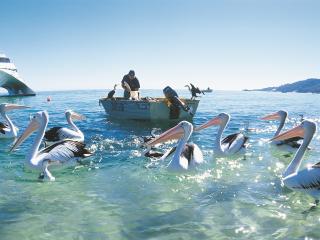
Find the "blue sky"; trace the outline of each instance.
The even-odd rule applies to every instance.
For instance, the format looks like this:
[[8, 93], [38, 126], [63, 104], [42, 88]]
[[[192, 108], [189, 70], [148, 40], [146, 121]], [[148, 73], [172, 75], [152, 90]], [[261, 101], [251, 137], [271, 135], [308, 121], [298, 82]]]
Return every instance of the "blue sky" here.
[[111, 88], [114, 83], [120, 82], [122, 78], [130, 69], [134, 69], [143, 88], [163, 88], [167, 85], [181, 89], [187, 82], [192, 82], [201, 87], [211, 86], [215, 89], [240, 90], [246, 88], [254, 88], [278, 85], [312, 77], [320, 77], [320, 49], [319, 45], [320, 33], [320, 1], [314, 0], [227, 0], [223, 1], [187, 0], [59, 0], [1, 0], [0, 4], [1, 22], [0, 52], [4, 52], [15, 62], [22, 77], [31, 87], [38, 90], [83, 89]]

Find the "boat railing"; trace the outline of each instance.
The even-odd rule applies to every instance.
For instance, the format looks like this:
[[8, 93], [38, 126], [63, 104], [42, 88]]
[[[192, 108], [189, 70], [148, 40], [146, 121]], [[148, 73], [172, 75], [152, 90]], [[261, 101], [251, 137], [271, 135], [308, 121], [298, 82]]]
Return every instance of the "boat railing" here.
[[4, 63], [0, 62], [0, 69], [4, 69], [13, 71], [17, 71], [17, 70], [14, 64], [12, 63]]

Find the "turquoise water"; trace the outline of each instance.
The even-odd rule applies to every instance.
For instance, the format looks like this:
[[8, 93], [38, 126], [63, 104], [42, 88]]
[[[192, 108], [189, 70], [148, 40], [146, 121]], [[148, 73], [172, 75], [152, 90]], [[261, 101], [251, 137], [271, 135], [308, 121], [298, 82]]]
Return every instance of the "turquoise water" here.
[[[256, 92], [232, 92], [220, 91], [202, 96], [194, 122], [197, 126], [221, 112], [228, 112], [232, 117], [227, 134], [242, 129], [248, 121], [253, 131], [249, 132], [250, 144], [245, 155], [228, 158], [215, 158], [212, 148], [217, 128], [193, 134], [192, 139], [202, 149], [206, 162], [197, 170], [184, 174], [169, 173], [166, 169], [166, 163], [155, 162], [141, 155], [142, 150], [139, 146], [138, 136], [148, 135], [153, 126], [165, 128], [169, 125], [156, 125], [143, 122], [127, 121], [119, 122], [108, 119], [102, 107], [98, 106], [98, 99], [107, 91], [68, 91], [64, 92], [41, 92], [36, 97], [16, 98], [1, 98], [0, 102], [13, 102], [28, 105], [32, 109], [9, 112], [10, 117], [21, 130], [25, 129], [29, 121], [29, 116], [39, 110], [48, 110], [50, 117], [49, 126], [66, 125], [63, 112], [67, 109], [72, 109], [87, 116], [87, 120], [76, 124], [84, 131], [88, 147], [96, 153], [86, 161], [85, 165], [52, 170], [56, 182], [39, 182], [37, 173], [24, 168], [24, 158], [34, 137], [29, 138], [15, 153], [8, 153], [12, 140], [1, 140], [0, 151], [0, 239], [158, 239], [319, 239], [320, 208], [306, 215], [301, 213], [310, 207], [314, 200], [305, 194], [293, 192], [281, 186], [280, 175], [291, 159], [285, 153], [269, 145], [267, 141], [273, 134], [278, 125], [258, 120], [261, 116], [282, 109], [288, 110], [290, 119], [285, 127], [288, 128], [299, 122], [299, 114], [320, 123], [320, 95], [292, 93], [288, 94]], [[320, 161], [320, 138], [317, 133], [311, 144], [312, 150], [306, 156], [303, 166]], [[143, 96], [162, 96], [161, 91], [143, 91]], [[45, 101], [49, 94], [53, 100], [49, 103]], [[188, 95], [185, 91], [180, 94]]]

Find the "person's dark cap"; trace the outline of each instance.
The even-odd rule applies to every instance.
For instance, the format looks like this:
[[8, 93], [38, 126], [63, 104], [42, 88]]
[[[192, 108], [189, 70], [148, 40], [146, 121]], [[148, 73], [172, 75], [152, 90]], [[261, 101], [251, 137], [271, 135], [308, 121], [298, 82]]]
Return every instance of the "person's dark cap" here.
[[135, 75], [135, 74], [134, 70], [130, 70], [129, 73], [129, 75], [134, 77]]

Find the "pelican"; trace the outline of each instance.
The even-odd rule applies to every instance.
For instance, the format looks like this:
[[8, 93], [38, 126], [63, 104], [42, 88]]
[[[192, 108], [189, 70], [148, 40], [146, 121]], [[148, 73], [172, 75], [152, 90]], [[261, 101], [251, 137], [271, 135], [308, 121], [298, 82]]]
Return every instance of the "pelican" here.
[[[198, 127], [195, 128], [194, 131], [199, 131], [205, 129], [214, 125], [220, 125], [216, 139], [215, 143], [214, 148], [216, 154], [222, 156], [226, 156], [234, 154], [239, 152], [247, 146], [246, 142], [247, 142], [248, 138], [242, 132], [231, 134], [226, 137], [221, 141], [222, 134], [224, 130], [230, 119], [230, 115], [226, 113], [221, 113], [221, 114]], [[179, 139], [183, 133], [177, 132], [169, 136], [163, 136], [162, 142], [170, 141], [175, 139]], [[148, 147], [158, 144], [157, 138], [152, 139], [144, 144]]]
[[85, 120], [85, 116], [82, 115], [75, 112], [71, 110], [67, 110], [65, 113], [65, 116], [70, 127], [70, 130], [69, 128], [61, 127], [54, 127], [45, 132], [44, 139], [45, 143], [50, 145], [56, 142], [58, 142], [65, 139], [72, 139], [76, 141], [83, 142], [84, 140], [84, 135], [80, 129], [74, 124], [73, 119], [76, 120]]
[[270, 140], [282, 141], [294, 137], [298, 137], [303, 138], [303, 140], [293, 159], [288, 166], [282, 175], [282, 181], [285, 186], [293, 190], [298, 191], [304, 192], [310, 195], [316, 199], [316, 204], [320, 203], [319, 202], [320, 190], [320, 162], [309, 167], [305, 169], [299, 171], [303, 156], [309, 145], [316, 131], [317, 125], [312, 121], [308, 120], [304, 120], [300, 125], [277, 136]]
[[211, 126], [216, 125], [220, 126], [217, 134], [215, 142], [214, 149], [215, 154], [222, 156], [226, 156], [234, 154], [239, 152], [246, 147], [246, 143], [248, 139], [242, 132], [236, 133], [229, 135], [226, 137], [221, 141], [221, 139], [223, 132], [227, 125], [230, 119], [230, 115], [226, 113], [220, 113], [219, 115], [206, 123], [196, 128], [195, 131], [199, 131], [203, 129], [207, 128]]
[[182, 171], [187, 170], [199, 164], [203, 163], [203, 157], [202, 153], [200, 149], [196, 144], [192, 143], [187, 143], [193, 131], [193, 127], [192, 124], [186, 121], [183, 121], [174, 127], [168, 130], [159, 136], [152, 140], [154, 145], [163, 142], [175, 137], [175, 136], [179, 135], [179, 140], [176, 147], [170, 150], [163, 155], [161, 159], [164, 159], [170, 156], [174, 152], [174, 156], [168, 165], [168, 169], [175, 171]]
[[71, 163], [71, 162], [80, 158], [84, 158], [93, 154], [85, 148], [85, 144], [77, 141], [71, 140], [64, 140], [42, 149], [39, 152], [39, 148], [47, 126], [49, 119], [49, 114], [45, 111], [40, 111], [42, 112], [37, 112], [30, 122], [27, 128], [21, 136], [17, 140], [14, 144], [10, 151], [10, 152], [14, 150], [26, 140], [34, 131], [38, 130], [33, 144], [30, 150], [26, 157], [27, 163], [28, 161], [30, 167], [37, 169], [41, 171], [39, 178], [43, 179], [45, 176], [49, 178], [50, 181], [54, 181], [55, 179], [50, 172], [48, 168], [53, 165], [59, 165]]
[[0, 105], [0, 113], [2, 117], [6, 120], [6, 123], [1, 123], [0, 121], [0, 138], [17, 138], [18, 128], [14, 126], [14, 125], [10, 119], [7, 115], [6, 112], [16, 109], [25, 109], [30, 107], [16, 104], [3, 103], [1, 104]]
[[[279, 125], [273, 137], [274, 138], [278, 136], [283, 128], [288, 114], [286, 111], [280, 110], [280, 111], [273, 113], [263, 117], [262, 120], [276, 120], [280, 121]], [[300, 144], [297, 141], [301, 140], [303, 138], [297, 137], [294, 138], [285, 140], [286, 141], [272, 141], [271, 143], [276, 145], [279, 146], [286, 146], [292, 149], [286, 149], [287, 150], [292, 151], [290, 150], [299, 148]]]

